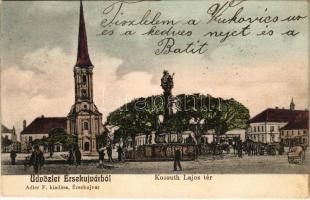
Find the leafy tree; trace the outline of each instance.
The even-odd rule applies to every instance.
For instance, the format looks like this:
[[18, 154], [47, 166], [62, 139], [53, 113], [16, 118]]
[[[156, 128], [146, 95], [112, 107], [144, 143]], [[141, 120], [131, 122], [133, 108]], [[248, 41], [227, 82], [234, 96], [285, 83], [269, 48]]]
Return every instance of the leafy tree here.
[[[158, 128], [157, 120], [157, 116], [164, 113], [163, 112], [162, 100], [161, 96], [150, 96], [152, 97], [135, 99], [134, 100], [124, 105], [120, 108], [110, 114], [107, 119], [108, 124], [114, 125], [120, 127], [115, 133], [116, 139], [122, 138], [124, 139], [130, 136], [133, 138], [133, 144], [135, 147], [135, 141], [134, 139], [137, 133], [150, 133], [150, 131]], [[135, 148], [133, 153], [135, 156]]]
[[6, 147], [12, 144], [13, 143], [12, 140], [11, 140], [6, 137], [1, 136], [1, 146], [2, 144], [5, 148]]
[[63, 148], [68, 148], [73, 146], [77, 144], [78, 142], [78, 138], [76, 135], [68, 134], [67, 133], [64, 129], [60, 128], [52, 128], [48, 133], [48, 137], [44, 137], [41, 139], [37, 139], [33, 140], [30, 144], [31, 146], [36, 145], [44, 146], [44, 147], [48, 148], [52, 156], [54, 149], [54, 147], [56, 143], [60, 143], [65, 147]]
[[98, 148], [106, 146], [108, 142], [108, 137], [107, 132], [105, 132], [101, 134], [96, 136], [96, 143]]
[[64, 129], [60, 128], [54, 128], [50, 130], [49, 129], [48, 136], [48, 145], [50, 153], [50, 156], [52, 156], [54, 151], [54, 147], [56, 143], [60, 143], [64, 145], [66, 145], [67, 144], [68, 136], [67, 132]]
[[196, 94], [188, 95], [182, 94], [175, 97], [176, 112], [167, 122], [162, 128], [158, 123], [158, 116], [163, 114], [163, 97], [161, 95], [135, 99], [116, 110], [110, 113], [107, 119], [107, 123], [111, 125], [115, 125], [119, 127], [115, 134], [116, 138], [125, 138], [130, 135], [134, 140], [136, 133], [148, 133], [153, 130], [157, 130], [164, 129], [168, 131], [176, 131], [180, 132], [186, 130], [192, 130], [195, 134], [196, 139], [199, 143], [203, 130], [208, 129], [214, 129], [217, 135], [223, 134], [230, 130], [237, 128], [246, 128], [249, 117], [249, 110], [240, 103], [233, 99], [226, 100], [221, 98], [215, 98], [210, 95]]
[[222, 100], [224, 101], [220, 104], [220, 108], [216, 113], [211, 122], [217, 136], [225, 134], [227, 131], [239, 128], [243, 129], [247, 128], [248, 124], [249, 116], [249, 110], [240, 103], [233, 99], [230, 99], [226, 100]]
[[77, 135], [69, 134], [68, 133], [65, 145], [66, 147], [67, 148], [77, 145], [78, 141], [78, 139]]
[[67, 132], [64, 129], [60, 128], [55, 128], [51, 129], [48, 133], [48, 139], [50, 143], [54, 143], [54, 144], [58, 142], [63, 144], [67, 144], [66, 143], [68, 136]]
[[29, 143], [31, 143], [31, 146], [36, 145], [38, 145], [46, 147], [48, 146], [48, 141], [49, 143], [48, 138], [44, 137], [41, 139], [36, 139]]

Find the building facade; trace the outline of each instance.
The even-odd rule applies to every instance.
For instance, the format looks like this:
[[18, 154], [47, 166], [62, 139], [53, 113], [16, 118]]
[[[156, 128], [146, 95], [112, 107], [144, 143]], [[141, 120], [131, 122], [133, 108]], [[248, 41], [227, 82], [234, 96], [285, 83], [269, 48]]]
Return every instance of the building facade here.
[[93, 96], [93, 69], [94, 67], [89, 57], [85, 24], [84, 17], [83, 6], [81, 1], [80, 6], [79, 32], [78, 39], [78, 46], [77, 61], [74, 67], [75, 98], [75, 102], [70, 111], [67, 117], [67, 132], [78, 136], [78, 145], [83, 155], [84, 154], [97, 154], [96, 136], [103, 132], [102, 118], [102, 114], [98, 110], [94, 103]]
[[[219, 135], [218, 138], [220, 140], [227, 140], [225, 141], [231, 142], [236, 140], [240, 140], [243, 142], [245, 141], [246, 135], [246, 130], [244, 129], [235, 129], [227, 131], [225, 134], [222, 135]], [[205, 131], [201, 137], [202, 137], [203, 143], [208, 144], [209, 144], [216, 141], [216, 137], [217, 137], [214, 129], [210, 129], [212, 130]]]
[[281, 134], [281, 129], [289, 123], [293, 121], [301, 115], [309, 112], [306, 110], [295, 110], [295, 105], [292, 99], [289, 109], [281, 108], [283, 109], [277, 108], [268, 108], [252, 118], [250, 121], [249, 127], [247, 131], [247, 138], [252, 140], [256, 142], [269, 143], [278, 143], [281, 141], [280, 132]]
[[24, 152], [28, 152], [31, 150], [32, 146], [32, 142], [36, 140], [40, 140], [44, 138], [48, 138], [49, 136], [49, 131], [55, 128], [59, 128], [65, 130], [67, 130], [67, 118], [65, 117], [46, 117], [42, 116], [38, 117], [31, 122], [27, 127], [26, 122], [25, 120], [24, 123], [24, 127], [22, 131], [21, 132], [21, 151]]
[[1, 148], [1, 152], [9, 152], [13, 150], [19, 152], [20, 150], [20, 142], [17, 141], [17, 137], [14, 125], [12, 128], [13, 129], [10, 129], [3, 125], [1, 125], [1, 142], [2, 140]]
[[286, 147], [290, 147], [294, 146], [299, 145], [306, 147], [310, 146], [309, 145], [309, 112], [307, 112], [302, 115], [298, 116], [294, 121], [290, 122], [286, 125], [280, 130], [281, 132], [280, 136], [282, 144]]
[[15, 129], [14, 125], [12, 129], [10, 129], [3, 125], [1, 125], [1, 135], [2, 137], [12, 141], [17, 141], [17, 138]]
[[248, 139], [250, 139], [257, 142], [267, 143], [280, 142], [280, 129], [288, 123], [286, 122], [276, 122], [276, 120], [272, 121], [268, 121], [268, 118], [266, 121], [262, 122], [250, 122], [250, 126], [248, 130], [247, 135]]

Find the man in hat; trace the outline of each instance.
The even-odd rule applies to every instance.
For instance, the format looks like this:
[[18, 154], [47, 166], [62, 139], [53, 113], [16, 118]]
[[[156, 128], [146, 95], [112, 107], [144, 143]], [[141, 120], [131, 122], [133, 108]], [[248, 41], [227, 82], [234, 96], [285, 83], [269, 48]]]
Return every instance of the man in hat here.
[[107, 148], [107, 150], [108, 158], [109, 162], [113, 162], [112, 155], [112, 146], [110, 143]]
[[122, 147], [119, 145], [117, 150], [118, 154], [118, 161], [121, 162], [122, 161], [122, 157], [123, 151]]
[[44, 164], [44, 156], [42, 151], [40, 150], [38, 145], [36, 145], [35, 144], [34, 149], [30, 158], [30, 165], [32, 165], [34, 169], [34, 173], [37, 174], [38, 174], [41, 168]]
[[104, 159], [105, 153], [104, 152], [104, 148], [100, 148], [99, 151], [99, 168], [103, 168], [104, 166]]
[[15, 165], [15, 160], [17, 155], [15, 151], [13, 149], [10, 154], [11, 161], [11, 165]]
[[74, 155], [76, 167], [77, 166], [81, 164], [81, 153], [77, 144], [75, 145], [74, 146]]
[[180, 148], [176, 148], [175, 152], [174, 161], [174, 171], [177, 171], [177, 167], [179, 167], [180, 171], [182, 171], [181, 162], [180, 164], [181, 158], [181, 152]]

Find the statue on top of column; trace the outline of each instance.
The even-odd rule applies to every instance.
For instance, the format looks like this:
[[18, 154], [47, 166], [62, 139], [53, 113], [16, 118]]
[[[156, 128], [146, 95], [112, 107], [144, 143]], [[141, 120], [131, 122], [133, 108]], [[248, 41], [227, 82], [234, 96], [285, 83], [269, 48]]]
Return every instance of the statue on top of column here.
[[171, 94], [171, 91], [174, 85], [173, 80], [174, 72], [171, 76], [167, 70], [164, 70], [163, 73], [163, 77], [161, 79], [161, 86], [163, 89], [165, 93]]

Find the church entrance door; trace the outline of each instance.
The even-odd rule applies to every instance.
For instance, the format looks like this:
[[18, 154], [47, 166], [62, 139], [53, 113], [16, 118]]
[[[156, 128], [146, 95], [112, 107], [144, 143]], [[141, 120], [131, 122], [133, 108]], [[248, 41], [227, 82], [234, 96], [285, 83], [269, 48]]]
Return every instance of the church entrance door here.
[[89, 151], [90, 150], [90, 146], [89, 142], [85, 142], [84, 145], [84, 151]]

